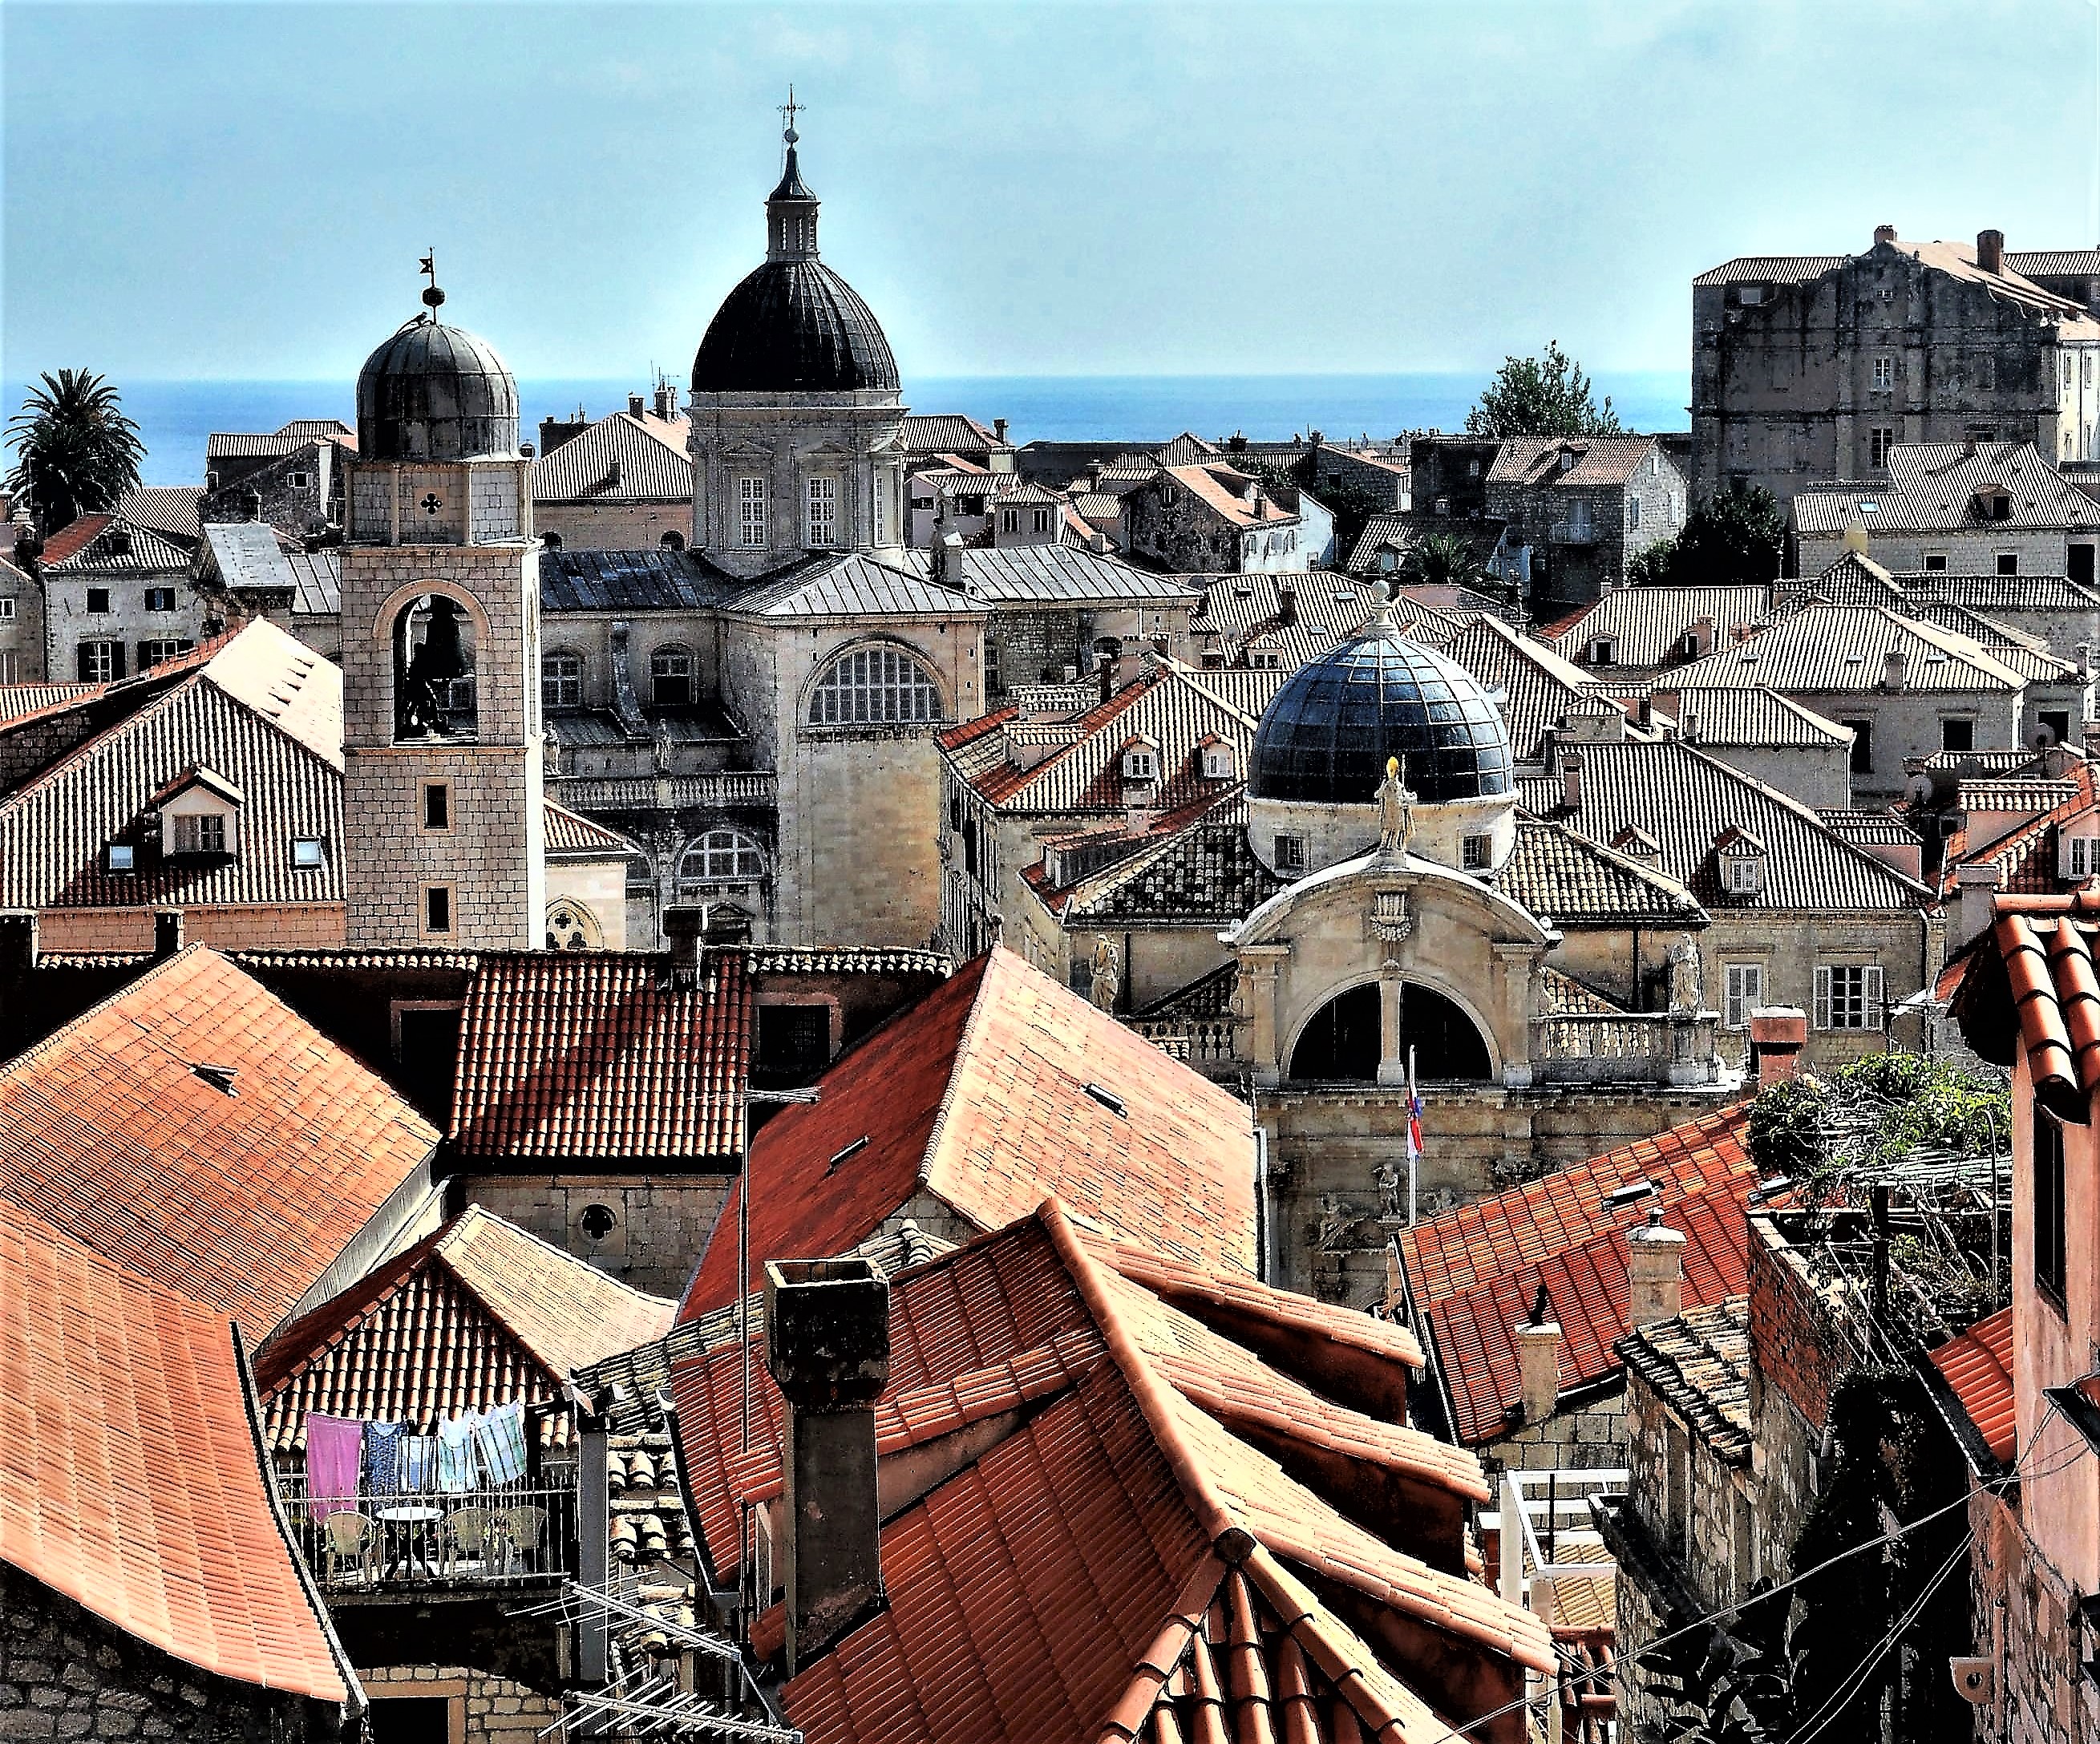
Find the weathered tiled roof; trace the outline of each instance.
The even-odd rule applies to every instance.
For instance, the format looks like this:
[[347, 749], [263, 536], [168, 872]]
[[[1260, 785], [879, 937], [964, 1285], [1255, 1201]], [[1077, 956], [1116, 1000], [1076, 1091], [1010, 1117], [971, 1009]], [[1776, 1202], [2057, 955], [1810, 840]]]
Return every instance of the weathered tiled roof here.
[[1790, 746], [1825, 748], [1850, 746], [1853, 731], [1766, 686], [1735, 687], [1704, 686], [1682, 699], [1678, 726], [1696, 745], [1738, 748]]
[[644, 857], [644, 850], [628, 837], [549, 801], [545, 801], [545, 849], [549, 855], [585, 858], [615, 856]]
[[1068, 925], [1080, 919], [1119, 924], [1220, 925], [1242, 919], [1283, 885], [1261, 865], [1248, 843], [1244, 797], [1215, 807], [1191, 826], [1101, 873], [1083, 880], [1071, 890], [1061, 912]]
[[1475, 562], [1484, 563], [1500, 542], [1507, 523], [1498, 518], [1461, 518], [1422, 511], [1382, 511], [1370, 515], [1345, 561], [1348, 571], [1366, 576], [1381, 570], [1380, 554], [1389, 550], [1401, 558], [1426, 539], [1435, 536], [1457, 537], [1464, 542]]
[[[1057, 1206], [902, 1276], [891, 1285], [891, 1391], [876, 1412], [878, 1448], [890, 1455], [1027, 1400], [1034, 1411], [885, 1525], [882, 1557], [890, 1603], [786, 1684], [783, 1705], [813, 1744], [971, 1737], [1180, 1738], [1233, 1689], [1241, 1715], [1299, 1741], [1430, 1739], [1476, 1690], [1461, 1686], [1485, 1672], [1502, 1685], [1548, 1650], [1543, 1630], [1464, 1574], [1462, 1504], [1485, 1490], [1467, 1457], [1326, 1397], [1101, 1263]], [[691, 1486], [714, 1561], [734, 1548], [737, 1502], [778, 1486], [779, 1407], [769, 1380], [759, 1381], [754, 1455], [737, 1459], [739, 1353], [732, 1347], [679, 1367], [673, 1382]], [[1374, 1472], [1396, 1502], [1361, 1525], [1365, 1477]], [[753, 1645], [769, 1658], [779, 1638], [778, 1613], [760, 1619]], [[1374, 1653], [1358, 1630], [1423, 1644]], [[1273, 1696], [1252, 1680], [1274, 1667]]]
[[119, 1265], [32, 1212], [13, 1205], [0, 1221], [0, 1375], [11, 1420], [0, 1442], [0, 1558], [130, 1635], [183, 1662], [233, 1681], [342, 1705], [351, 1698], [343, 1666], [318, 1600], [300, 1569], [265, 1483], [240, 1354], [227, 1315]]
[[[2026, 894], [2057, 892], [2067, 881], [2058, 876], [2057, 850], [2062, 828], [2089, 814], [2096, 803], [2093, 765], [2080, 760], [2070, 765], [2068, 781], [2045, 784], [2057, 797], [2054, 803], [2026, 821], [2015, 824], [1994, 841], [1974, 841], [1966, 826], [1946, 841], [1942, 874], [1942, 894], [1951, 897], [1957, 889], [1960, 865], [1988, 860], [1997, 866], [2001, 892]], [[2049, 793], [2032, 794], [2029, 784], [2009, 781], [1988, 783], [1964, 780], [1958, 791], [1965, 799], [1973, 795], [2018, 801], [2004, 808], [2018, 811], [2050, 797]], [[1992, 788], [2010, 789], [1995, 796]]]
[[967, 617], [983, 612], [985, 606], [931, 580], [923, 552], [901, 553], [894, 563], [864, 552], [812, 557], [757, 583], [726, 603], [735, 612], [772, 618], [897, 616], [920, 618]]
[[1797, 284], [1808, 282], [1845, 263], [1850, 257], [1842, 254], [1813, 256], [1737, 257], [1694, 278], [1694, 287], [1714, 286], [1745, 283]]
[[[1990, 274], [1978, 267], [1973, 243], [1896, 240], [1891, 246], [1930, 267], [1988, 289], [1992, 294], [2045, 314], [2078, 322], [2084, 316], [2084, 308], [2030, 282], [2023, 275], [2032, 271], [2048, 276], [2078, 275], [2086, 269], [2076, 263], [2088, 258], [2088, 251], [2007, 253], [2003, 258], [2006, 272]], [[1756, 282], [1788, 287], [1808, 283], [1860, 256], [1821, 255], [1818, 256], [1739, 257], [1694, 278], [1695, 288]]]
[[1737, 1295], [1634, 1330], [1618, 1340], [1615, 1350], [1629, 1369], [1642, 1375], [1723, 1464], [1745, 1468], [1749, 1464], [1753, 1437], [1749, 1400], [1749, 1338], [1747, 1295]]
[[1818, 815], [1832, 831], [1859, 845], [1916, 847], [1921, 844], [1918, 833], [1904, 818], [1895, 811], [1827, 808], [1818, 810]]
[[[1142, 1238], [1220, 1268], [1253, 1269], [1252, 1136], [1245, 1106], [1004, 949], [995, 947], [841, 1057], [823, 1077], [818, 1102], [788, 1107], [760, 1128], [752, 1142], [753, 1168], [772, 1187], [752, 1203], [751, 1252], [755, 1256], [844, 1253], [922, 1192], [933, 1194], [978, 1230], [999, 1228], [1055, 1192], [1078, 1214], [1110, 1232]], [[684, 1305], [689, 1318], [735, 1296], [735, 1240], [712, 1242]]]
[[[260, 619], [231, 638], [116, 686], [97, 688], [3, 731], [8, 736], [43, 731], [59, 708], [82, 713], [85, 736], [0, 798], [0, 904], [27, 908], [236, 904], [332, 904], [342, 903], [341, 670]], [[242, 792], [234, 854], [202, 858], [149, 854], [143, 828], [157, 796], [170, 779], [197, 767], [210, 768]], [[292, 841], [315, 837], [329, 846], [318, 868], [293, 866]], [[120, 841], [139, 848], [134, 872], [111, 872], [104, 850]]]
[[1972, 640], [1996, 660], [2031, 682], [2062, 685], [2075, 682], [2077, 669], [2073, 662], [2052, 656], [2044, 638], [2011, 629], [1969, 607], [1946, 601], [1911, 602], [1908, 609], [1915, 618]]
[[[677, 1305], [631, 1289], [586, 1263], [474, 1205], [438, 1230], [331, 1300], [280, 1329], [255, 1367], [268, 1447], [280, 1457], [304, 1448], [307, 1412], [410, 1424], [419, 1433], [434, 1433], [438, 1421], [515, 1401], [540, 1406], [558, 1400], [571, 1370], [664, 1336]], [[565, 1410], [542, 1418], [542, 1441], [566, 1441]]]
[[1873, 691], [1882, 687], [1886, 654], [1899, 651], [1905, 657], [1904, 690], [1919, 692], [1999, 692], [2018, 690], [2025, 680], [2000, 656], [1961, 634], [1901, 615], [1886, 607], [1811, 604], [1772, 621], [1744, 640], [1680, 668], [1670, 678], [1680, 688], [1765, 687], [1785, 691], [1838, 694]]
[[[1811, 809], [1677, 740], [1629, 740], [1582, 745], [1580, 808], [1563, 810], [1560, 783], [1552, 777], [1522, 783], [1525, 805], [1534, 815], [1554, 818], [1595, 841], [1609, 843], [1629, 827], [1648, 831], [1661, 847], [1659, 868], [1679, 882], [1710, 912], [1723, 908], [1897, 910], [1921, 907], [1930, 899], [1929, 892], [1829, 830]], [[1749, 830], [1767, 849], [1762, 886], [1754, 895], [1723, 890], [1716, 860], [1716, 841], [1731, 828]]]
[[[135, 525], [117, 515], [98, 514], [83, 516], [48, 541], [42, 561], [46, 573], [63, 576], [115, 573], [162, 573], [188, 571], [191, 554], [187, 546], [148, 527]], [[83, 530], [82, 523], [95, 523]]]
[[460, 1155], [474, 1159], [624, 1160], [718, 1170], [733, 1166], [742, 1134], [750, 1031], [749, 985], [741, 951], [708, 951], [694, 985], [678, 985], [660, 952], [483, 952], [463, 1012], [450, 1137]]
[[[1511, 484], [1534, 488], [1543, 485], [1582, 487], [1626, 484], [1657, 448], [1657, 439], [1651, 435], [1591, 437], [1510, 437], [1503, 442], [1485, 478], [1489, 485]], [[1563, 464], [1571, 456], [1573, 465]]]
[[157, 487], [139, 488], [127, 493], [117, 505], [117, 515], [135, 526], [145, 528], [188, 545], [201, 539], [200, 507], [204, 492], [198, 487]]
[[1629, 855], [1597, 844], [1557, 822], [1520, 816], [1511, 854], [1492, 876], [1494, 887], [1538, 916], [1549, 917], [1555, 926], [1704, 925], [1707, 918], [1691, 894], [1676, 880]]
[[694, 487], [692, 463], [686, 451], [686, 420], [666, 421], [623, 410], [607, 416], [529, 464], [529, 487], [535, 502], [594, 504], [691, 500]]
[[[1902, 532], [2005, 532], [2100, 526], [2100, 506], [2067, 480], [2028, 443], [1898, 444], [1888, 452], [1888, 478], [1884, 483], [1846, 483], [1815, 485], [1795, 492], [1790, 511], [1796, 532], [1810, 534], [1835, 534], [1852, 528]], [[2010, 514], [2005, 519], [1979, 519], [1973, 502], [1977, 491], [1996, 487], [2005, 491]]]
[[106, 687], [95, 683], [40, 683], [0, 686], [0, 727], [56, 709], [66, 709], [86, 698], [100, 695]]
[[192, 945], [143, 974], [0, 1070], [0, 1194], [26, 1205], [105, 1255], [238, 1319], [259, 1340], [301, 1302], [345, 1247], [435, 1150], [439, 1134], [382, 1080], [218, 952]]
[[2028, 574], [2010, 576], [1904, 570], [1891, 577], [1905, 597], [1915, 603], [1945, 603], [1984, 613], [2008, 611], [2100, 612], [2100, 590], [2063, 576]]
[[1559, 652], [1572, 660], [1580, 659], [1593, 640], [1602, 638], [1617, 640], [1613, 665], [1630, 668], [1657, 668], [1683, 660], [1683, 643], [1695, 624], [1705, 617], [1713, 620], [1717, 648], [1727, 648], [1735, 629], [1761, 621], [1771, 608], [1771, 589], [1762, 585], [1713, 586], [1639, 586], [1610, 589], [1576, 622], [1548, 638]]
[[942, 952], [893, 947], [858, 946], [800, 946], [770, 945], [743, 947], [750, 974], [861, 974], [876, 975], [924, 975], [944, 980], [953, 969], [951, 960]]
[[1942, 1375], [1984, 1446], [2001, 1466], [2010, 1469], [2016, 1463], [2017, 1425], [2013, 1362], [2013, 1310], [2010, 1305], [1967, 1329], [1930, 1353], [1931, 1362]]
[[1512, 753], [1519, 762], [1535, 762], [1542, 757], [1546, 735], [1571, 712], [1582, 712], [1590, 700], [1589, 676], [1547, 645], [1521, 634], [1496, 617], [1480, 617], [1443, 642], [1440, 651], [1477, 679], [1487, 689], [1504, 715]]
[[899, 448], [908, 456], [999, 449], [1012, 446], [978, 421], [963, 414], [913, 414], [904, 417], [898, 440]]
[[968, 546], [961, 553], [967, 594], [974, 601], [1008, 604], [1071, 603], [1193, 604], [1193, 593], [1185, 577], [1155, 574], [1136, 567], [1117, 558], [1065, 545], [1032, 545], [998, 548]]
[[1266, 488], [1242, 495], [1242, 488], [1252, 479], [1225, 465], [1215, 462], [1165, 466], [1162, 473], [1229, 523], [1242, 528], [1295, 521], [1296, 514], [1281, 505]]

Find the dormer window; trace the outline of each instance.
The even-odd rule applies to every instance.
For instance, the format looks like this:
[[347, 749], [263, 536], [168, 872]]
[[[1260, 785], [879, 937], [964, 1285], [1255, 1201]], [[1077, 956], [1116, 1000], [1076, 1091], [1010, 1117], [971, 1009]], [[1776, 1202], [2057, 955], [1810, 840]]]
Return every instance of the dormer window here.
[[1984, 521], [2001, 522], [2010, 519], [2012, 504], [2010, 493], [2001, 487], [1986, 487], [1977, 489], [1973, 498], [1974, 512], [1978, 519]]
[[179, 813], [171, 818], [170, 852], [178, 855], [224, 855], [228, 850], [230, 818], [223, 811]]
[[1618, 642], [1616, 636], [1599, 636], [1592, 638], [1588, 644], [1587, 655], [1588, 664], [1596, 666], [1608, 666], [1616, 664]]
[[1123, 779], [1133, 782], [1149, 782], [1158, 779], [1158, 748], [1149, 741], [1140, 740], [1131, 742], [1124, 749], [1122, 758]]
[[109, 845], [106, 851], [106, 869], [113, 873], [131, 873], [136, 870], [136, 849], [130, 844], [115, 843]]
[[151, 802], [160, 815], [164, 853], [173, 857], [232, 857], [238, 852], [238, 819], [244, 797], [240, 789], [206, 768], [189, 770], [162, 789]]
[[2081, 882], [2100, 875], [2100, 835], [2066, 835], [2061, 841], [2060, 876], [2076, 882]]
[[1762, 843], [1737, 828], [1724, 833], [1717, 847], [1723, 891], [1730, 897], [1747, 898], [1761, 894], [1764, 890], [1767, 854]]
[[1212, 739], [1202, 746], [1201, 766], [1204, 779], [1215, 780], [1229, 780], [1237, 774], [1234, 748], [1225, 740]]

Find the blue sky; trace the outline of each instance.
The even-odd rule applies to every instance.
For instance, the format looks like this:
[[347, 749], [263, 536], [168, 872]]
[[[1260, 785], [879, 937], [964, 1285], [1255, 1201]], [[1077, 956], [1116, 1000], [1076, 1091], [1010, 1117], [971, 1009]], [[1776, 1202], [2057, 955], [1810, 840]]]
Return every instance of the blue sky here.
[[1357, 5], [1021, 3], [796, 5], [6, 4], [0, 7], [5, 106], [4, 380], [69, 363], [130, 377], [342, 377], [415, 305], [417, 256], [435, 243], [452, 316], [494, 339], [519, 374], [537, 377], [681, 373], [721, 295], [758, 258], [787, 82], [805, 99], [804, 169], [824, 201], [824, 254], [873, 304], [910, 375], [1474, 369], [1555, 337], [1596, 369], [1685, 369], [1691, 276], [1737, 252], [1859, 249], [1884, 219], [1912, 236], [1964, 236], [1996, 224], [2014, 249], [2090, 242], [2094, 0], [1935, 4], [1634, 0]]

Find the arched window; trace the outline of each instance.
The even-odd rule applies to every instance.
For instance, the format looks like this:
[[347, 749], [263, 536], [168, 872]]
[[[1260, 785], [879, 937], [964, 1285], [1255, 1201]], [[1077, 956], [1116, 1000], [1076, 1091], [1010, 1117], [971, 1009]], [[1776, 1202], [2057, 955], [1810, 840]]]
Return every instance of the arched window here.
[[[1374, 980], [1348, 988], [1323, 1006], [1301, 1032], [1291, 1053], [1288, 1076], [1300, 1082], [1374, 1082], [1383, 1056], [1379, 984]], [[1481, 1081], [1491, 1075], [1491, 1057], [1485, 1040], [1464, 1009], [1431, 987], [1410, 981], [1401, 987], [1400, 1061], [1413, 1052], [1418, 1075], [1423, 1080]]]
[[823, 674], [811, 697], [809, 719], [813, 726], [933, 722], [941, 717], [940, 698], [930, 675], [909, 653], [890, 647], [857, 648], [839, 657]]
[[549, 710], [579, 709], [582, 706], [583, 656], [571, 651], [554, 651], [543, 655], [542, 666], [543, 707]]
[[587, 907], [573, 899], [563, 898], [549, 905], [545, 927], [546, 947], [551, 950], [585, 950], [601, 947], [603, 938], [596, 921]]
[[697, 901], [708, 887], [726, 883], [754, 881], [765, 876], [765, 864], [761, 850], [750, 837], [732, 828], [711, 830], [695, 840], [681, 856], [677, 872], [678, 898], [682, 904]]
[[477, 732], [474, 625], [466, 609], [447, 594], [434, 594], [411, 600], [399, 613], [393, 629], [396, 740], [433, 737], [471, 740]]
[[689, 707], [695, 700], [695, 660], [691, 651], [678, 645], [656, 648], [651, 656], [651, 698], [652, 705], [661, 708]]

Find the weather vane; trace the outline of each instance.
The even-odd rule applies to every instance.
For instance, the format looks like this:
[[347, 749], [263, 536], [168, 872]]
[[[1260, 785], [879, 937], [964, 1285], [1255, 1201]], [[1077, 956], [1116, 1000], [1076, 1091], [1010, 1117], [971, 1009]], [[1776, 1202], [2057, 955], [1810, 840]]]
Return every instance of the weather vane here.
[[420, 259], [419, 270], [430, 279], [430, 283], [421, 295], [421, 302], [433, 311], [444, 302], [444, 293], [437, 286], [435, 267], [435, 248], [433, 245], [427, 254]]
[[800, 105], [795, 99], [793, 87], [791, 82], [788, 102], [779, 108], [783, 117], [785, 140], [791, 145], [796, 143], [799, 136], [795, 126], [795, 117], [806, 105]]

